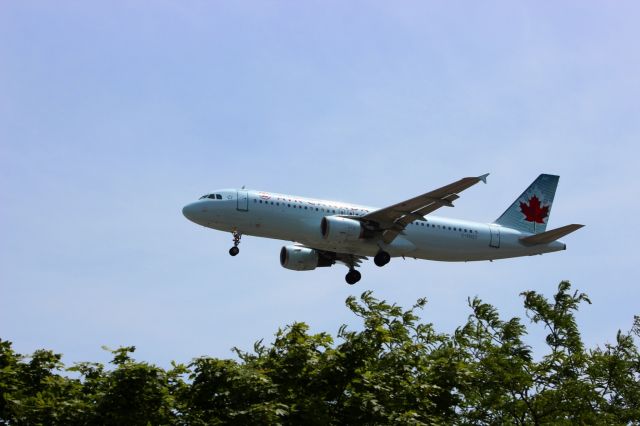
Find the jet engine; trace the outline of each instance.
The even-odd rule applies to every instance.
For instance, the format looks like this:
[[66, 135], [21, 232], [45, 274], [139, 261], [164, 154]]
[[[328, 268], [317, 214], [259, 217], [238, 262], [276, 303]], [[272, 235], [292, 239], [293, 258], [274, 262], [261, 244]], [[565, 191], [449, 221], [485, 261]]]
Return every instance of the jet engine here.
[[365, 230], [360, 222], [352, 219], [335, 216], [328, 216], [322, 218], [321, 225], [321, 231], [322, 235], [325, 240], [334, 241], [340, 243], [355, 241], [365, 237]]
[[281, 266], [287, 269], [298, 271], [304, 271], [313, 270], [319, 267], [324, 267], [331, 266], [335, 261], [326, 258], [316, 250], [309, 248], [295, 245], [283, 246], [280, 253], [280, 260]]

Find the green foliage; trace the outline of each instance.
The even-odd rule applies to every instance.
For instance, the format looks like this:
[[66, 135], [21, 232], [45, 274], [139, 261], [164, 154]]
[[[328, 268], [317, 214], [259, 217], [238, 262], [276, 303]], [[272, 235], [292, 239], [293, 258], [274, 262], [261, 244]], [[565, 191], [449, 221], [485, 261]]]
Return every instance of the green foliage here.
[[[408, 310], [376, 299], [370, 291], [346, 300], [347, 307], [364, 323], [360, 331], [341, 327], [335, 339], [327, 333], [310, 334], [308, 325], [296, 322], [278, 331], [272, 344], [257, 342], [250, 353], [235, 349], [237, 360], [199, 357], [187, 365], [175, 364], [168, 370], [132, 359], [133, 346], [112, 350], [112, 367], [86, 362], [65, 369], [59, 354], [40, 349], [28, 357], [15, 353], [10, 342], [0, 340], [0, 424], [117, 424], [140, 425], [154, 424], [199, 425], [222, 424], [498, 424], [627, 424], [640, 422], [640, 354], [634, 340], [640, 337], [640, 317], [636, 317], [629, 333], [618, 332], [614, 343], [585, 350], [574, 315], [583, 302], [591, 303], [586, 295], [571, 291], [569, 282], [561, 282], [552, 300], [532, 291], [522, 293], [527, 318], [545, 328], [547, 349], [539, 359], [534, 359], [532, 348], [525, 343], [526, 327], [519, 318], [502, 319], [494, 307], [476, 298], [468, 300], [471, 313], [466, 322], [451, 335], [436, 332], [432, 324], [421, 322], [417, 312], [427, 305], [423, 298]], [[66, 371], [79, 378], [65, 376]]]

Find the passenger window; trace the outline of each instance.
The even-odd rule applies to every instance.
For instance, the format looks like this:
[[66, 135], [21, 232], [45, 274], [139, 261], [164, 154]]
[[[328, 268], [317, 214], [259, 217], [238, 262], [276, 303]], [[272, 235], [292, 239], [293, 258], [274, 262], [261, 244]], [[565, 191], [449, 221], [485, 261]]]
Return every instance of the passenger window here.
[[220, 200], [222, 199], [222, 195], [220, 194], [216, 194], [216, 199]]

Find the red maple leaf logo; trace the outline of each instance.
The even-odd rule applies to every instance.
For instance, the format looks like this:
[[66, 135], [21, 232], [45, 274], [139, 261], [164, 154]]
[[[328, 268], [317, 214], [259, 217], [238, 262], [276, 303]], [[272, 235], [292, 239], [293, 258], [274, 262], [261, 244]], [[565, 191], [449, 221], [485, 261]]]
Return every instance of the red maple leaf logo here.
[[528, 204], [520, 202], [520, 207], [521, 211], [525, 216], [525, 221], [543, 224], [545, 219], [549, 213], [549, 205], [545, 206], [541, 206], [540, 201], [536, 195], [533, 195], [529, 200]]

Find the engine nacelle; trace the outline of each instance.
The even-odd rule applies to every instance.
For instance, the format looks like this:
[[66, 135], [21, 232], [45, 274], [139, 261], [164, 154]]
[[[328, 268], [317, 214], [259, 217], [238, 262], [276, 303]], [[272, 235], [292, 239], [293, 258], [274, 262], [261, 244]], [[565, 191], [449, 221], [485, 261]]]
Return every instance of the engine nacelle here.
[[334, 262], [332, 259], [328, 259], [321, 255], [316, 250], [305, 247], [292, 245], [282, 247], [280, 254], [280, 260], [281, 266], [287, 269], [298, 271], [304, 271], [313, 270], [319, 267], [324, 267], [331, 266]]
[[355, 241], [365, 237], [365, 230], [359, 221], [347, 218], [335, 216], [325, 216], [321, 222], [321, 231], [322, 235], [325, 240], [334, 241], [340, 243]]

